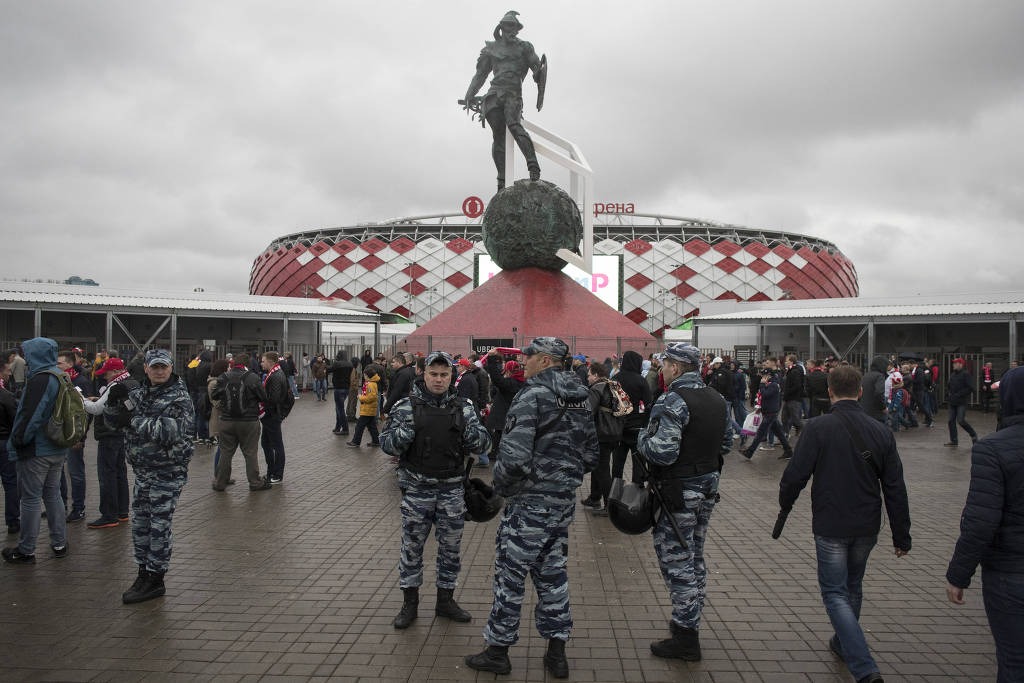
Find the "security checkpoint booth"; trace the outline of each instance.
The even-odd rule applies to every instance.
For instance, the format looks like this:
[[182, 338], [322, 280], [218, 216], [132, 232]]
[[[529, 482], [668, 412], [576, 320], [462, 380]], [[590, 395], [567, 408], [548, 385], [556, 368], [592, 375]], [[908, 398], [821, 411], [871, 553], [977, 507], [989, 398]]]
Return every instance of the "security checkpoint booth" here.
[[78, 346], [89, 359], [99, 350], [115, 350], [126, 360], [136, 353], [151, 348], [169, 348], [178, 368], [204, 349], [212, 350], [216, 358], [237, 351], [291, 351], [296, 358], [320, 351], [324, 323], [361, 323], [366, 331], [364, 343], [375, 351], [381, 348], [380, 314], [341, 303], [302, 298], [197, 292], [177, 292], [0, 281], [0, 348], [11, 348], [30, 337], [43, 336], [54, 339], [61, 348]]
[[[745, 364], [794, 352], [800, 359], [836, 357], [864, 370], [873, 357], [879, 355], [895, 359], [910, 357], [933, 358], [939, 365], [939, 398], [943, 397], [953, 358], [964, 357], [978, 387], [984, 363], [991, 361], [997, 378], [1013, 365], [1024, 361], [1018, 344], [1020, 323], [1024, 318], [1024, 291], [984, 294], [814, 300], [791, 300], [749, 303], [729, 301], [708, 302], [694, 322], [696, 342], [702, 349], [720, 355], [729, 355]], [[976, 393], [971, 402], [978, 404], [979, 398]]]

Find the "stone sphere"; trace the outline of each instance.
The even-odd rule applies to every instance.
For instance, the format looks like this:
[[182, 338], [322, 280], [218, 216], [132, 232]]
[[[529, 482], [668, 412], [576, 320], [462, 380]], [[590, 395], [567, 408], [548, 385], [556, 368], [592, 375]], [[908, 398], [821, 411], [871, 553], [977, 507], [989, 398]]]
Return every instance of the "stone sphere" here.
[[482, 239], [488, 253], [500, 268], [510, 270], [526, 267], [536, 267], [552, 270], [561, 270], [567, 263], [555, 254], [561, 247], [576, 252], [583, 235], [583, 225], [581, 215], [576, 203], [567, 193], [552, 183], [542, 180], [534, 181], [520, 180], [498, 192], [491, 200], [485, 211], [482, 222]]

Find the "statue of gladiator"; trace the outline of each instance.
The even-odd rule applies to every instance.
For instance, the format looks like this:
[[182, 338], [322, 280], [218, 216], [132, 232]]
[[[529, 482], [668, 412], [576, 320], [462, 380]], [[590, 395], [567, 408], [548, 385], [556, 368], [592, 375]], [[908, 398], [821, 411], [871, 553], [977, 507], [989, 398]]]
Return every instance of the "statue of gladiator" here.
[[[532, 71], [538, 87], [537, 110], [542, 109], [547, 73], [547, 56], [538, 57], [531, 43], [516, 37], [523, 27], [517, 18], [518, 12], [508, 11], [494, 30], [494, 41], [487, 41], [477, 61], [476, 72], [469, 86], [464, 100], [459, 100], [466, 110], [473, 112], [489, 125], [493, 134], [492, 155], [497, 171], [497, 186], [500, 191], [505, 185], [505, 129], [509, 130], [525, 157], [531, 181], [540, 179], [540, 170], [532, 140], [522, 124], [523, 105], [522, 84], [528, 71]], [[483, 97], [475, 96], [493, 71], [493, 77], [489, 89]]]

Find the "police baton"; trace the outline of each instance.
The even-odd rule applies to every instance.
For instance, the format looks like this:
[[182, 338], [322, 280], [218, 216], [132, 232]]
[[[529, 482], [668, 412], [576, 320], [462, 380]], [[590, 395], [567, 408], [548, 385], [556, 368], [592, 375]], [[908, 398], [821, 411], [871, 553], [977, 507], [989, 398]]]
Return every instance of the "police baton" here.
[[778, 539], [781, 535], [791, 509], [792, 508], [781, 508], [772, 532], [772, 539]]
[[651, 481], [646, 459], [634, 450], [634, 456], [642, 471], [644, 476], [648, 481], [648, 486], [658, 503], [662, 511], [664, 517], [668, 518], [682, 549], [687, 550], [689, 546], [671, 510], [667, 504], [659, 488], [655, 482]]

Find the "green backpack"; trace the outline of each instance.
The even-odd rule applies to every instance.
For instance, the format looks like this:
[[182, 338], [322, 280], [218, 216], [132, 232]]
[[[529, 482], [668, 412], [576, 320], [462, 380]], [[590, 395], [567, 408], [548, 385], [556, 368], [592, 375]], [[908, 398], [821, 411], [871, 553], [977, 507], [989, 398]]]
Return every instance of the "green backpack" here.
[[59, 387], [51, 417], [48, 422], [45, 429], [46, 436], [51, 442], [60, 447], [69, 447], [82, 441], [85, 436], [87, 424], [87, 416], [82, 395], [73, 385], [69, 376], [65, 372], [47, 370], [46, 373], [58, 377]]

